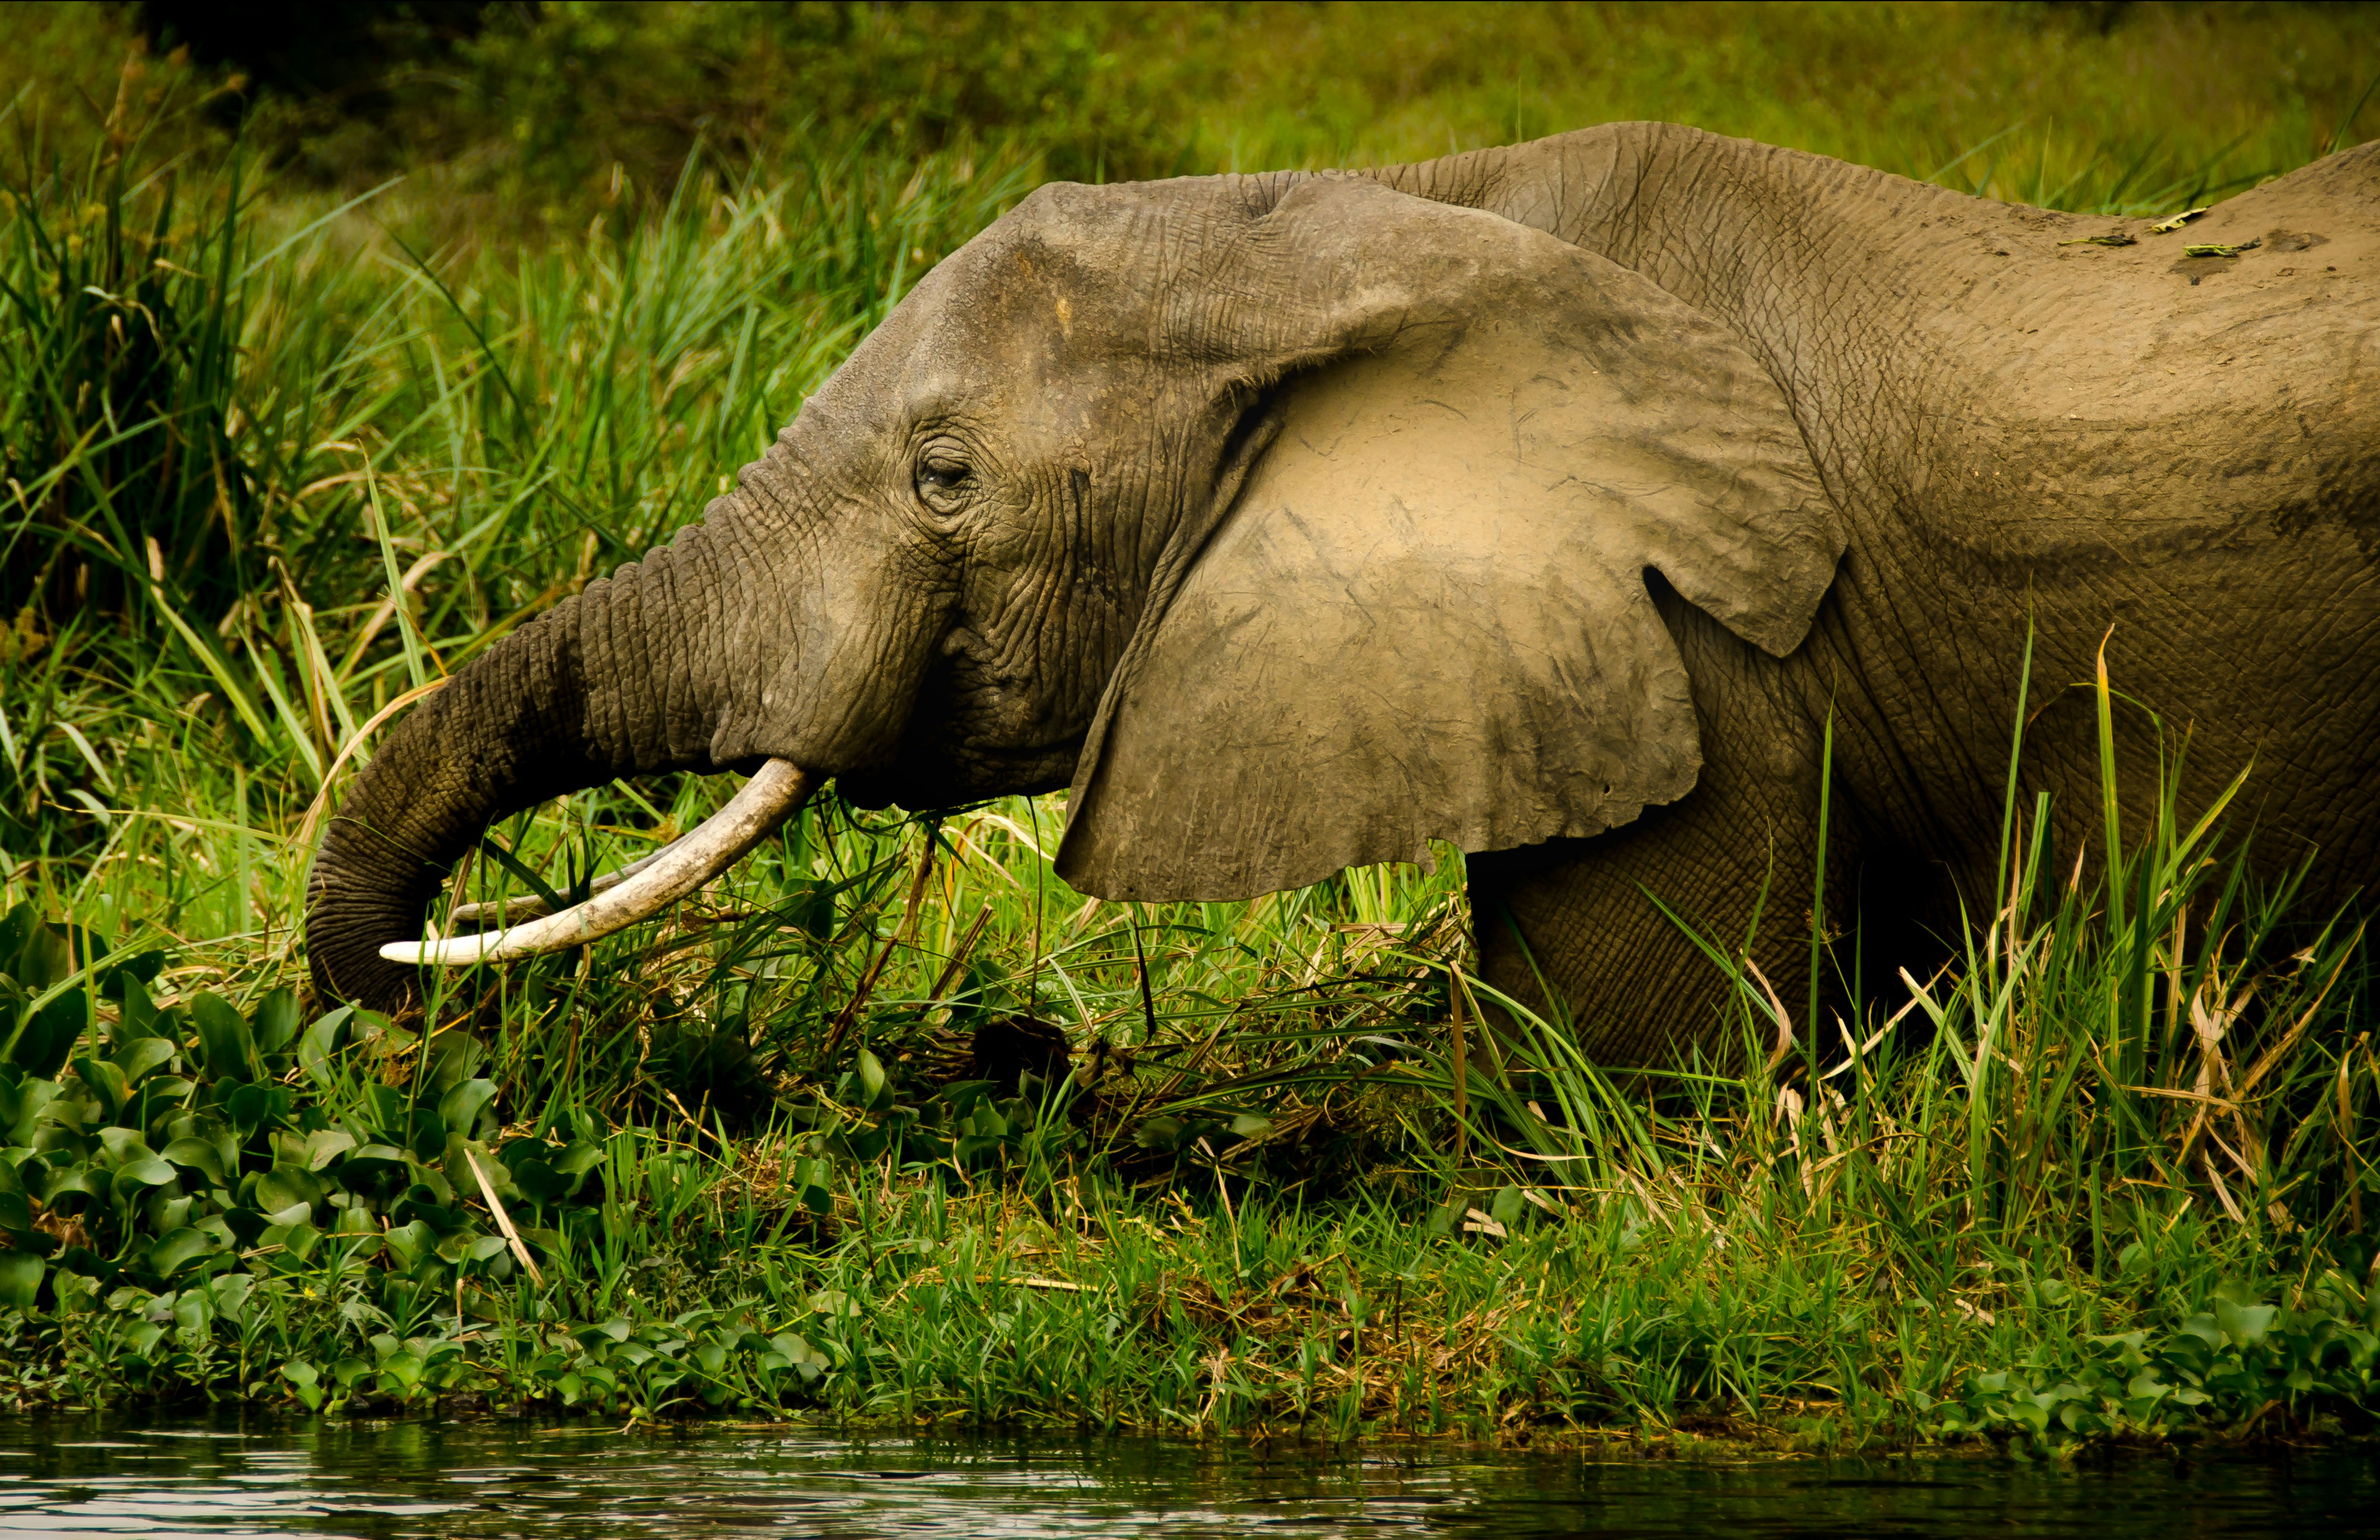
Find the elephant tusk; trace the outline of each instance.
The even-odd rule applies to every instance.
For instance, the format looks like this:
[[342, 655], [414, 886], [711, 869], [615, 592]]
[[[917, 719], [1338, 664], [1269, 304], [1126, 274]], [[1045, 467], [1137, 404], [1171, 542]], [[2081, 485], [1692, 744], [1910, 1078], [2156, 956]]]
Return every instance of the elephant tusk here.
[[395, 963], [450, 966], [500, 961], [553, 952], [600, 940], [651, 916], [692, 891], [734, 863], [799, 809], [814, 788], [810, 776], [788, 761], [771, 758], [718, 812], [677, 842], [621, 872], [607, 891], [552, 915], [508, 928], [430, 942], [400, 942], [381, 946], [379, 955]]
[[[542, 897], [531, 894], [497, 901], [457, 904], [449, 911], [445, 922], [449, 928], [491, 924], [501, 926], [508, 919], [520, 922], [540, 918], [554, 912]], [[667, 857], [684, 843], [683, 836], [650, 854], [613, 871], [597, 876], [588, 884], [590, 898], [603, 893]]]

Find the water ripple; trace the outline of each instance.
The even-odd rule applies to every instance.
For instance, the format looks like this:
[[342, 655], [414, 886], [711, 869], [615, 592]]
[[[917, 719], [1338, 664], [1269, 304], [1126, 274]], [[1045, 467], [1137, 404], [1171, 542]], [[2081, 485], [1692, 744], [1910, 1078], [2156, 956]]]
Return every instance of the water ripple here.
[[515, 1423], [149, 1422], [0, 1420], [0, 1534], [248, 1537], [299, 1534], [375, 1540], [748, 1535], [976, 1537], [1344, 1535], [1490, 1537], [1730, 1535], [2087, 1536], [2094, 1540], [2215, 1540], [2277, 1534], [2318, 1534], [2327, 1540], [2380, 1534], [2380, 1477], [2368, 1455], [2331, 1453], [2282, 1461], [2139, 1462], [2090, 1472], [1975, 1460], [1703, 1464], [1471, 1451], [1433, 1444], [1367, 1452], [1136, 1439], [835, 1437], [813, 1433], [719, 1426], [625, 1434], [604, 1428]]

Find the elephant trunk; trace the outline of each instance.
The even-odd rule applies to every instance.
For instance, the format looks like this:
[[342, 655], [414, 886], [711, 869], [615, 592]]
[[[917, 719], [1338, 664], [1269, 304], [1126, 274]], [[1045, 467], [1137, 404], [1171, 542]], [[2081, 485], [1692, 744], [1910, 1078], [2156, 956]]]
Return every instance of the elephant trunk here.
[[417, 999], [417, 968], [383, 958], [382, 944], [419, 939], [425, 914], [454, 864], [495, 822], [546, 800], [627, 775], [678, 770], [713, 771], [709, 724], [719, 691], [718, 630], [697, 596], [716, 594], [708, 541], [695, 529], [669, 547], [595, 584], [492, 648], [395, 727], [352, 784], [326, 831], [307, 881], [306, 926], [313, 982], [322, 997], [395, 1011]]

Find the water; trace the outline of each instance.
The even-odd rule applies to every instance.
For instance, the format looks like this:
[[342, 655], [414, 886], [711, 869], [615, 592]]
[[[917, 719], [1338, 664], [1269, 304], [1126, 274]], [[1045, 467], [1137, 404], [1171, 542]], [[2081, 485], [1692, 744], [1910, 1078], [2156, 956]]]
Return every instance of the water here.
[[2367, 1450], [2177, 1463], [2143, 1458], [2083, 1471], [1979, 1459], [1685, 1462], [1604, 1455], [1498, 1453], [1416, 1444], [1367, 1452], [1137, 1439], [853, 1439], [773, 1428], [718, 1426], [625, 1435], [610, 1428], [509, 1423], [0, 1421], [0, 1535], [476, 1537], [881, 1536], [2091, 1536], [2095, 1540], [2303, 1535], [2337, 1540], [2380, 1534], [2380, 1459]]

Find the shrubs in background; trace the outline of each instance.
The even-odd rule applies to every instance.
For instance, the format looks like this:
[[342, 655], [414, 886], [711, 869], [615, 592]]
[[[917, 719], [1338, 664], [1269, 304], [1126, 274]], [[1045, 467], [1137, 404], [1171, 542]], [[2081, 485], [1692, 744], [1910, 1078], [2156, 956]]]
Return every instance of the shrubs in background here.
[[130, 101], [155, 88], [184, 103], [215, 91], [201, 120], [174, 130], [176, 148], [224, 138], [235, 126], [294, 182], [354, 193], [400, 173], [416, 183], [411, 212], [449, 239], [582, 229], [597, 212], [661, 208], [702, 145], [735, 180], [768, 176], [859, 135], [894, 159], [954, 148], [1031, 154], [1043, 175], [1083, 180], [1414, 159], [1617, 119], [1659, 117], [1829, 153], [1997, 196], [2078, 208], [2142, 207], [2240, 184], [2357, 139], [2374, 22], [2347, 6], [1742, 5], [1684, 6], [1416, 4], [905, 3], [701, 4], [569, 0], [533, 5], [406, 0], [225, 8], [177, 0], [18, 6], [13, 56], [51, 133], [91, 134], [117, 94], [117, 67], [136, 38], [152, 54]]

